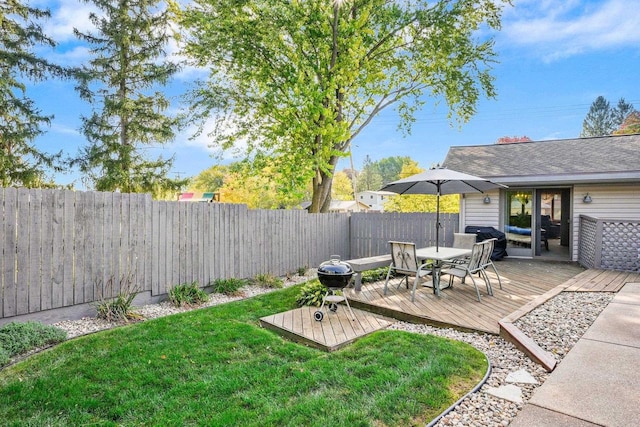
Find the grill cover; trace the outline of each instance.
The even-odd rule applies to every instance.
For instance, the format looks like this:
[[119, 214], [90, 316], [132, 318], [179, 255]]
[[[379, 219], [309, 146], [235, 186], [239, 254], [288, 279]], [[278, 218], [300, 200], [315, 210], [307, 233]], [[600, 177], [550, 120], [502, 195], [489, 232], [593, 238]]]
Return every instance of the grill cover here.
[[477, 242], [492, 238], [497, 238], [494, 247], [491, 259], [495, 261], [500, 260], [506, 256], [508, 256], [506, 249], [507, 245], [506, 235], [502, 232], [492, 227], [482, 226], [465, 226], [465, 233], [475, 233]]

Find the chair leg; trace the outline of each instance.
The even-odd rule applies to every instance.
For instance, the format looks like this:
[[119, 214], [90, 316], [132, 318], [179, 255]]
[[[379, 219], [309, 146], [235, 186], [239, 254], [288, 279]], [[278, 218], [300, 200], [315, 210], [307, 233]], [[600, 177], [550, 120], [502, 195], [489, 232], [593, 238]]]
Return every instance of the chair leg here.
[[472, 274], [467, 275], [470, 277], [476, 290], [477, 295], [479, 303], [480, 301], [481, 303], [481, 298], [479, 290], [477, 285], [475, 279], [474, 279]]
[[415, 294], [417, 285], [420, 279], [419, 276], [419, 274], [416, 274], [416, 276], [414, 280], [412, 292], [411, 302], [414, 302], [415, 300]]
[[392, 269], [390, 267], [389, 269], [386, 278], [384, 289], [383, 295], [387, 295], [388, 284]]
[[501, 288], [502, 290], [502, 286], [501, 279], [493, 262], [491, 260], [490, 264], [498, 279], [499, 283], [500, 290]]
[[490, 280], [490, 279], [485, 269], [481, 269], [479, 273], [479, 277], [481, 277], [485, 282], [486, 287], [488, 295], [493, 296], [492, 286]]

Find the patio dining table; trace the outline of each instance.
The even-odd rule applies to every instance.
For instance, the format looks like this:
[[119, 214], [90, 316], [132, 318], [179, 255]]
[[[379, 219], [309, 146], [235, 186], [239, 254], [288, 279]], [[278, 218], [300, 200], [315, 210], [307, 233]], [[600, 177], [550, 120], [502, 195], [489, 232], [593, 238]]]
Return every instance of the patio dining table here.
[[434, 293], [438, 296], [440, 296], [440, 270], [444, 261], [453, 259], [466, 257], [471, 255], [472, 251], [471, 249], [462, 248], [442, 247], [432, 246], [416, 249], [416, 257], [422, 261], [432, 260], [432, 281]]

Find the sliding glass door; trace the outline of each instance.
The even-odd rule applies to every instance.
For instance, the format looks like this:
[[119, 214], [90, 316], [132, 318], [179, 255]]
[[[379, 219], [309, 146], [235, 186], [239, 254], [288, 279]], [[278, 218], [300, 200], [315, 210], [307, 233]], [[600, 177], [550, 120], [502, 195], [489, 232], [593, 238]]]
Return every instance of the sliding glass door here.
[[506, 197], [507, 208], [505, 210], [506, 217], [504, 222], [505, 226], [505, 232], [507, 239], [507, 251], [510, 256], [522, 256], [529, 257], [533, 256], [532, 249], [532, 242], [535, 242], [535, 231], [532, 233], [532, 224], [533, 202], [534, 193], [533, 190], [523, 189], [517, 190], [506, 190]]

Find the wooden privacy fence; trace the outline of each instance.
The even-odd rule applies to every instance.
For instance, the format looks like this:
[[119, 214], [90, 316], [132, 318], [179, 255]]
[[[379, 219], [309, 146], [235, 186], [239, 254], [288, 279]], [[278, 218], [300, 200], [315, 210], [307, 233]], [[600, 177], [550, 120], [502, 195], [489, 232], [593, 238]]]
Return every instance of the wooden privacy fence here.
[[[315, 267], [335, 253], [346, 259], [379, 255], [388, 251], [388, 240], [408, 240], [424, 247], [435, 243], [435, 214], [395, 214], [361, 213], [351, 215], [343, 213], [310, 214], [303, 210], [248, 210], [245, 205], [212, 203], [193, 203], [169, 201], [153, 201], [150, 195], [76, 191], [0, 188], [0, 248], [2, 255], [0, 262], [0, 319], [9, 318], [90, 303], [117, 294], [124, 278], [152, 297], [166, 294], [173, 285], [196, 281], [202, 287], [219, 278], [250, 278], [263, 272], [282, 277], [303, 267]], [[443, 214], [441, 218], [441, 243], [450, 244], [458, 223], [458, 214]]]
[[[355, 213], [351, 215], [350, 233], [351, 231], [350, 247], [352, 259], [385, 254], [389, 252], [389, 240], [414, 242], [418, 248], [436, 244], [436, 213]], [[440, 214], [440, 224], [439, 241], [441, 246], [450, 246], [453, 242], [453, 233], [458, 231], [459, 225], [459, 214]]]
[[[294, 272], [299, 268], [316, 266], [334, 253], [349, 255], [349, 216], [345, 214], [311, 214], [301, 210], [247, 210], [246, 205], [152, 201], [150, 195], [58, 190], [37, 190], [5, 188], [1, 190], [2, 215], [0, 219], [1, 281], [0, 319], [91, 302], [118, 292], [121, 279], [130, 278], [140, 291], [148, 291], [153, 295], [163, 295], [172, 285], [196, 281], [203, 287], [218, 278], [250, 278], [261, 272], [280, 276]], [[114, 288], [104, 288], [111, 280]]]

